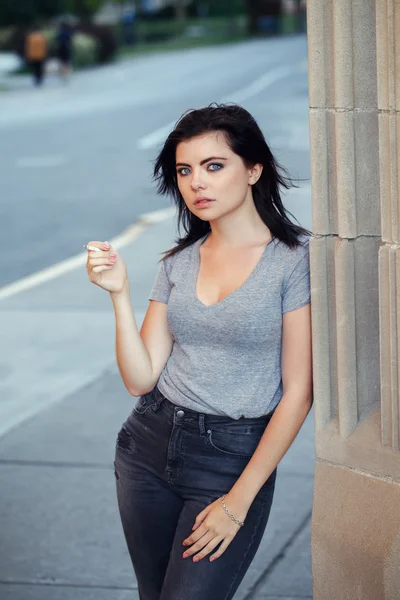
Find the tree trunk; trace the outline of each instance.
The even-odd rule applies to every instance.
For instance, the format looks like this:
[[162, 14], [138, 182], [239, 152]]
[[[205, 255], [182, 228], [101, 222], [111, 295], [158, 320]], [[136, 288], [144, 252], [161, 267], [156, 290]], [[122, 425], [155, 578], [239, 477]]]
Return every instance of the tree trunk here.
[[182, 21], [186, 19], [186, 4], [185, 0], [175, 0], [175, 15], [176, 19]]
[[260, 9], [259, 4], [261, 3], [257, 0], [246, 0], [245, 4], [248, 18], [248, 32], [251, 36], [257, 33], [257, 20], [259, 15]]
[[248, 18], [248, 33], [251, 35], [258, 33], [258, 21], [260, 17], [264, 16], [279, 17], [282, 12], [282, 0], [245, 0], [245, 4]]

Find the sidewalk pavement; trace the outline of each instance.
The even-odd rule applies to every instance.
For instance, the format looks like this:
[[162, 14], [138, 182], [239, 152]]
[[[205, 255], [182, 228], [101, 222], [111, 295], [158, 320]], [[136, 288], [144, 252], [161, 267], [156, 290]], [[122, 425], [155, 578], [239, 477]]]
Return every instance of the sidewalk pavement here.
[[[90, 284], [83, 267], [32, 289], [0, 301], [0, 316], [3, 335], [0, 423], [11, 428], [0, 439], [0, 485], [2, 489], [0, 571], [0, 596], [2, 600], [138, 600], [137, 588], [123, 537], [116, 503], [113, 465], [115, 441], [118, 430], [132, 408], [134, 400], [124, 388], [115, 363], [113, 311], [107, 293]], [[312, 600], [310, 537], [314, 458], [314, 419], [311, 412], [295, 442], [280, 464], [271, 516], [262, 544], [234, 600]], [[120, 250], [129, 267], [133, 303], [139, 326], [144, 315], [161, 251], [172, 246], [175, 235], [174, 219], [150, 226], [133, 244]]]

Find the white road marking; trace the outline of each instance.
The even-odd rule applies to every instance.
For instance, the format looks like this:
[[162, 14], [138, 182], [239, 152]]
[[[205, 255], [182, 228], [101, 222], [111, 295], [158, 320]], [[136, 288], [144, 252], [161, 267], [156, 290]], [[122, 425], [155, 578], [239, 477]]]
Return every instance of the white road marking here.
[[[84, 265], [87, 259], [87, 252], [84, 252], [67, 259], [14, 282], [4, 287], [0, 288], [0, 300], [3, 300], [53, 279]], [[109, 240], [111, 245], [116, 248], [120, 248], [125, 246], [137, 239], [149, 226], [172, 217], [177, 210], [173, 207], [166, 209], [152, 212], [141, 215], [136, 223], [111, 240]]]
[[256, 95], [274, 83], [299, 70], [299, 67], [287, 66], [285, 67], [280, 67], [262, 76], [246, 87], [230, 95], [223, 100], [223, 102], [231, 102], [240, 103]]
[[169, 134], [173, 129], [177, 121], [174, 121], [158, 129], [152, 133], [145, 136], [139, 139], [137, 146], [139, 149], [144, 150], [156, 147], [159, 144], [166, 139]]
[[[282, 67], [277, 68], [267, 73], [256, 80], [251, 84], [231, 94], [227, 97], [223, 98], [220, 102], [231, 102], [240, 103], [259, 93], [277, 81], [286, 77], [291, 74], [299, 71], [299, 65]], [[139, 139], [137, 145], [139, 149], [144, 150], [156, 147], [163, 142], [175, 126], [176, 122], [175, 120], [149, 134]]]
[[16, 160], [16, 164], [18, 168], [51, 168], [58, 167], [64, 165], [67, 161], [65, 157], [61, 155], [55, 155], [53, 156], [50, 155], [46, 156], [38, 156], [22, 157]]

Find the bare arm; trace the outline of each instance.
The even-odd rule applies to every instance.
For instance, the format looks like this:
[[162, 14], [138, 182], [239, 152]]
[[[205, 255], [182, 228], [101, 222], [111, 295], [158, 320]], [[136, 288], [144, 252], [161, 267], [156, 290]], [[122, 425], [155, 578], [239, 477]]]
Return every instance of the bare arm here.
[[283, 396], [274, 413], [256, 450], [248, 464], [227, 497], [228, 506], [238, 518], [244, 518], [256, 495], [276, 467], [295, 439], [312, 406], [312, 359], [311, 336], [311, 305], [309, 304], [302, 308], [283, 314], [282, 365]]
[[132, 307], [128, 284], [120, 294], [111, 293], [116, 322], [116, 347], [117, 363], [124, 383], [129, 392], [134, 396], [140, 396], [152, 390], [156, 384], [172, 350], [173, 341], [167, 324], [167, 304], [151, 301], [146, 314], [140, 333], [139, 332]]
[[90, 282], [109, 292], [113, 303], [116, 322], [116, 352], [118, 366], [124, 383], [129, 392], [134, 396], [140, 396], [152, 390], [156, 384], [171, 352], [173, 341], [167, 324], [167, 304], [155, 301], [150, 302], [140, 333], [138, 329], [131, 303], [129, 282], [125, 263], [120, 256], [108, 242], [91, 241], [87, 246], [88, 254], [86, 265]]

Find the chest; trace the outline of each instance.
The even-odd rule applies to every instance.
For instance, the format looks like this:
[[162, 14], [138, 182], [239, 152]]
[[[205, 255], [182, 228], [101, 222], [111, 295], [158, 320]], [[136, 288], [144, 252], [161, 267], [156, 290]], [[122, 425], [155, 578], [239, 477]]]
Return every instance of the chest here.
[[263, 255], [264, 248], [240, 250], [231, 250], [228, 252], [211, 253], [207, 248], [200, 249], [200, 262], [196, 282], [196, 295], [199, 301], [207, 307], [222, 301], [245, 284], [255, 270]]

